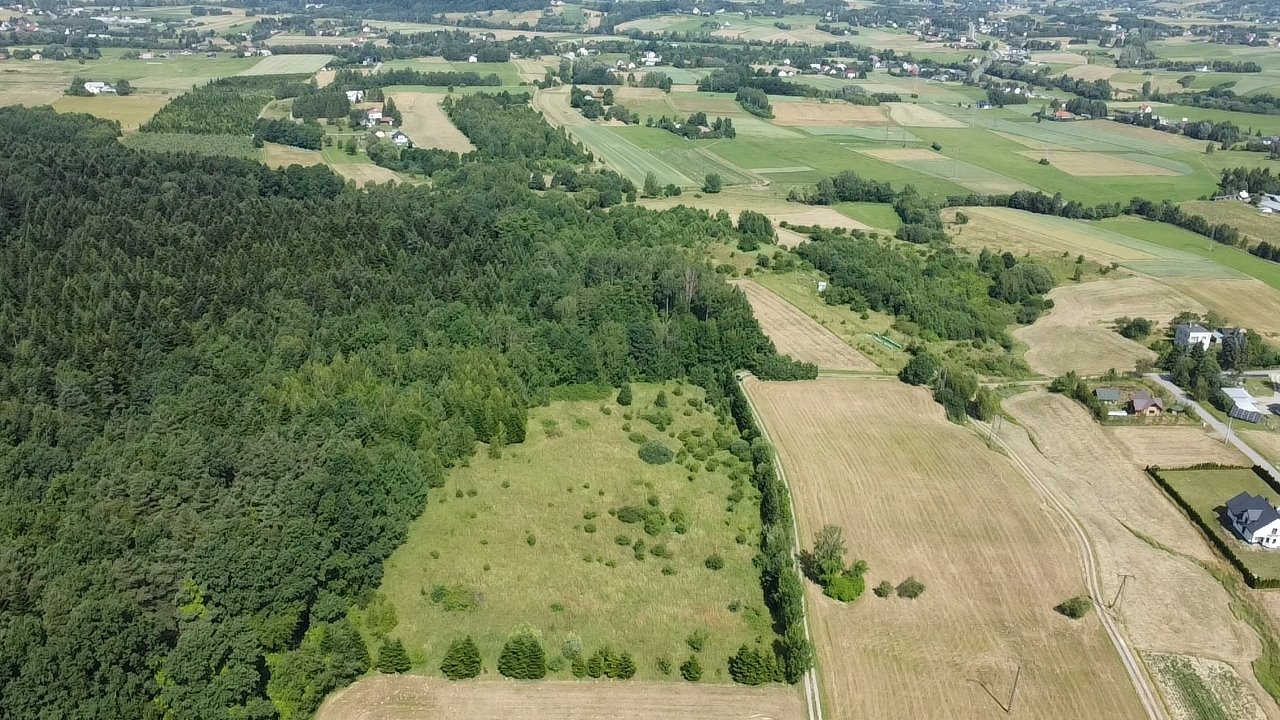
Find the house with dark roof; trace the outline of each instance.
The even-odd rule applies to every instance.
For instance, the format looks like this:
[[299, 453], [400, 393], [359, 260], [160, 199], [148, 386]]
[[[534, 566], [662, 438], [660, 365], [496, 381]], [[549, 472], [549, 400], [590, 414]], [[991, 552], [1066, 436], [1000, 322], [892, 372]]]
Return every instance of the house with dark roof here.
[[1149, 392], [1144, 390], [1136, 393], [1131, 397], [1129, 404], [1131, 414], [1136, 415], [1156, 416], [1162, 414], [1164, 410], [1164, 402], [1162, 398], [1152, 396]]
[[1120, 388], [1095, 388], [1094, 393], [1100, 402], [1107, 403], [1116, 403], [1121, 400], [1122, 394]]
[[1280, 548], [1280, 514], [1274, 506], [1263, 497], [1242, 492], [1226, 503], [1225, 516], [1232, 529], [1246, 542], [1270, 549]]

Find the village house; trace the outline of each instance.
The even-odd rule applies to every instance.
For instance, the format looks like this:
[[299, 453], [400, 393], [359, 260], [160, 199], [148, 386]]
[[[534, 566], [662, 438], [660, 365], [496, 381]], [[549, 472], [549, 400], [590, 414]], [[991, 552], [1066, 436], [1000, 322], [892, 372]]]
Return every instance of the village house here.
[[352, 90], [344, 92], [349, 102], [354, 103], [363, 102], [365, 95], [365, 91], [361, 90]]
[[91, 95], [99, 95], [103, 93], [115, 93], [116, 91], [114, 87], [107, 83], [99, 81], [89, 81], [84, 83], [83, 88]]
[[1270, 549], [1280, 548], [1280, 513], [1263, 497], [1242, 492], [1226, 503], [1225, 516], [1231, 527], [1246, 542]]
[[1213, 342], [1213, 333], [1201, 325], [1192, 323], [1193, 324], [1180, 324], [1175, 327], [1174, 345], [1183, 349], [1197, 343], [1208, 350]]
[[1152, 396], [1150, 393], [1144, 390], [1134, 394], [1130, 400], [1129, 407], [1131, 415], [1150, 416], [1158, 416], [1162, 414], [1164, 410], [1164, 402], [1161, 398]]
[[1094, 393], [1100, 402], [1107, 404], [1114, 404], [1120, 402], [1122, 395], [1120, 388], [1095, 388]]
[[399, 146], [406, 146], [410, 145], [410, 140], [406, 134], [398, 130], [393, 132], [390, 138], [392, 142]]

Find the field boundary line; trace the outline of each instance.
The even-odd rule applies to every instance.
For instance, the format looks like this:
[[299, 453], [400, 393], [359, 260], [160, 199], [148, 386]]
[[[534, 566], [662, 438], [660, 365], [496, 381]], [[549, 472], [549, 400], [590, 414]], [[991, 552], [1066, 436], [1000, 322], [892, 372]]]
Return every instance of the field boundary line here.
[[986, 438], [998, 445], [1025, 476], [1032, 486], [1067, 523], [1075, 535], [1081, 551], [1081, 559], [1090, 595], [1098, 609], [1098, 616], [1126, 669], [1150, 720], [1167, 720], [1164, 706], [1159, 695], [1154, 689], [1137, 652], [1130, 647], [1108, 612], [1098, 579], [1099, 572], [1094, 548], [1083, 527], [1067, 507], [1025, 461], [998, 435], [994, 432], [990, 424], [974, 421], [977, 426], [986, 430]]
[[[803, 577], [799, 561], [799, 537], [798, 524], [794, 510], [794, 499], [777, 449], [777, 445], [772, 438], [745, 386], [744, 380], [750, 377], [754, 379], [754, 374], [744, 371], [735, 374], [735, 379], [756, 424], [765, 440], [773, 447], [772, 462], [779, 479], [787, 490], [788, 500], [792, 507], [791, 520], [794, 542], [791, 551], [791, 557], [795, 570]], [[814, 661], [811, 667], [805, 674], [804, 682], [807, 708], [809, 720], [824, 720], [817, 670], [817, 656], [814, 650]], [[802, 596], [803, 624], [807, 642], [814, 648], [809, 621], [808, 597]]]

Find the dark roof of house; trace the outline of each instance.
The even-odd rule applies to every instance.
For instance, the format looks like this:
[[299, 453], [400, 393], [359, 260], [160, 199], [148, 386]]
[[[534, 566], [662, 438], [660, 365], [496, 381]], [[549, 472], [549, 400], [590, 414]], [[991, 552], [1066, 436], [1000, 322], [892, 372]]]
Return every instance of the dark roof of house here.
[[1207, 328], [1195, 323], [1183, 324], [1177, 326], [1177, 329], [1187, 328], [1189, 332], [1205, 333], [1209, 332]]
[[1251, 533], [1264, 526], [1280, 519], [1280, 513], [1264, 497], [1252, 495], [1246, 492], [1242, 492], [1230, 500], [1226, 504], [1228, 515], [1234, 520], [1239, 520], [1245, 533]]
[[1135, 412], [1142, 412], [1150, 407], [1154, 406], [1162, 410], [1164, 409], [1164, 402], [1162, 398], [1154, 397], [1147, 391], [1140, 391], [1135, 393], [1131, 400], [1132, 405]]
[[1118, 402], [1121, 398], [1121, 391], [1117, 388], [1096, 388], [1094, 391], [1095, 395], [1100, 401], [1107, 402]]

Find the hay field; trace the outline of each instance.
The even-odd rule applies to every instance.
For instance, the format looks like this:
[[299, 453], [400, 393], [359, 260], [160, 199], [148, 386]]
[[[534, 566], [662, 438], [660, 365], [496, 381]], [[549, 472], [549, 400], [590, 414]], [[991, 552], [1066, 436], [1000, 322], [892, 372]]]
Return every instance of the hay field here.
[[1280, 291], [1258, 280], [1252, 279], [1236, 280], [1172, 279], [1167, 281], [1170, 285], [1206, 306], [1221, 313], [1235, 324], [1242, 325], [1273, 339], [1280, 338]]
[[314, 79], [317, 87], [322, 88], [326, 87], [333, 82], [336, 76], [336, 70], [322, 70], [315, 72]]
[[1184, 211], [1201, 216], [1212, 223], [1226, 223], [1236, 228], [1255, 242], [1266, 240], [1274, 242], [1280, 235], [1280, 218], [1273, 214], [1267, 215], [1260, 213], [1257, 208], [1244, 203], [1236, 202], [1190, 201], [1178, 204]]
[[827, 378], [807, 382], [771, 383], [748, 380], [745, 387], [775, 442], [791, 487], [802, 540], [808, 545], [817, 529], [828, 523], [842, 525], [851, 556], [869, 562], [868, 585], [914, 576], [928, 588], [918, 600], [880, 599], [869, 593], [850, 606], [829, 600], [809, 584], [810, 614], [829, 719], [859, 718], [955, 720], [1004, 716], [997, 698], [1007, 698], [1017, 663], [1023, 666], [1017, 701], [1018, 718], [1145, 718], [1126, 673], [1095, 616], [1075, 623], [1053, 613], [1052, 606], [1084, 589], [1078, 549], [1023, 476], [969, 430], [947, 422], [927, 391], [890, 380]]
[[781, 686], [757, 687], [675, 683], [656, 684], [637, 681], [530, 682], [476, 681], [450, 683], [439, 679], [408, 675], [374, 675], [331, 695], [316, 713], [315, 720], [546, 720], [612, 720], [619, 717], [631, 720], [803, 720], [806, 714], [802, 697], [797, 689]]
[[148, 120], [172, 98], [158, 94], [135, 94], [122, 97], [113, 95], [91, 97], [63, 96], [53, 102], [53, 108], [62, 113], [88, 113], [102, 118], [119, 121], [124, 132], [133, 131]]
[[1021, 181], [970, 162], [921, 148], [884, 148], [880, 149], [857, 149], [860, 153], [879, 160], [942, 180], [953, 182], [978, 193], [1010, 193], [1022, 190], [1033, 190], [1031, 186]]
[[[638, 679], [685, 681], [659, 672], [657, 658], [670, 655], [677, 667], [690, 652], [684, 638], [702, 628], [708, 636], [700, 655], [705, 684], [729, 683], [726, 661], [744, 642], [773, 637], [758, 575], [752, 564], [760, 524], [758, 502], [746, 476], [739, 502], [727, 501], [739, 485], [729, 477], [747, 466], [724, 450], [705, 447], [712, 437], [728, 427], [702, 403], [703, 393], [695, 386], [660, 386], [633, 384], [634, 402], [628, 409], [615, 404], [609, 391], [599, 400], [554, 403], [531, 410], [525, 442], [502, 449], [499, 458], [483, 453], [449, 472], [444, 489], [432, 492], [423, 514], [410, 525], [404, 542], [386, 561], [381, 589], [400, 619], [391, 634], [403, 640], [417, 671], [435, 676], [450, 641], [470, 633], [484, 657], [487, 678], [497, 678], [496, 662], [507, 634], [520, 623], [530, 623], [541, 631], [548, 660], [556, 658], [569, 634], [577, 634], [588, 653], [606, 644], [634, 655]], [[626, 524], [609, 513], [626, 505], [646, 507], [654, 501], [666, 516], [685, 514], [685, 533], [678, 532], [674, 518], [648, 533], [640, 524]], [[663, 442], [672, 452], [688, 451], [678, 462], [652, 466], [639, 459], [632, 433]], [[435, 585], [460, 588], [471, 607], [452, 611], [429, 597]], [[672, 423], [664, 432], [638, 416], [656, 413], [655, 398], [661, 388], [666, 391]], [[714, 553], [723, 557], [723, 569], [712, 571], [703, 562]], [[567, 664], [548, 678], [571, 679]]]
[[1133, 461], [1124, 445], [1105, 432], [1077, 402], [1036, 390], [1010, 398], [1002, 405], [1017, 423], [1002, 423], [998, 434], [1072, 512], [1090, 538], [1098, 563], [1102, 596], [1114, 598], [1121, 585], [1120, 573], [1135, 575], [1126, 582], [1123, 601], [1112, 611], [1134, 649], [1213, 658], [1229, 663], [1258, 698], [1267, 698], [1250, 673], [1249, 663], [1261, 653], [1259, 637], [1232, 612], [1230, 595], [1200, 564], [1226, 568], [1198, 530]]
[[1083, 254], [1088, 258], [1104, 264], [1129, 260], [1152, 259], [1154, 254], [1118, 243], [1124, 238], [1086, 224], [1049, 216], [1036, 215], [1006, 208], [964, 207], [960, 209], [972, 219], [953, 239], [957, 242], [968, 247], [980, 248], [984, 246], [997, 247], [1015, 252], [1051, 252], [1057, 254], [1066, 251], [1074, 255]]
[[289, 54], [287, 55], [273, 55], [263, 59], [249, 69], [243, 71], [238, 75], [247, 76], [285, 74], [312, 74], [323, 69], [333, 57], [329, 55], [317, 54]]
[[1221, 436], [1203, 429], [1191, 427], [1157, 427], [1120, 426], [1104, 428], [1105, 432], [1123, 446], [1131, 462], [1138, 466], [1154, 466], [1168, 468], [1176, 468], [1209, 462], [1227, 465], [1249, 465], [1247, 458], [1231, 444], [1223, 443]]
[[919, 105], [907, 103], [885, 103], [889, 108], [890, 117], [898, 124], [909, 127], [942, 128], [958, 128], [965, 127], [964, 123], [949, 117], [931, 108]]
[[1086, 152], [1045, 150], [1047, 151], [1026, 151], [1019, 154], [1035, 162], [1042, 158], [1047, 158], [1054, 168], [1073, 176], [1082, 177], [1149, 176], [1176, 176], [1182, 174], [1173, 170], [1145, 163], [1111, 154]]
[[[1106, 80], [1118, 74], [1124, 74], [1130, 70], [1098, 64], [1086, 64], [1068, 68], [1062, 74], [1075, 78], [1087, 81]], [[1083, 58], [1077, 56], [1077, 62]], [[1041, 58], [1037, 54], [1037, 59]]]
[[741, 280], [734, 283], [746, 295], [755, 316], [767, 336], [772, 340], [779, 351], [801, 361], [813, 363], [824, 370], [877, 371], [877, 366], [809, 316], [771, 291], [749, 280]]
[[1274, 464], [1280, 461], [1280, 433], [1258, 430], [1242, 430], [1238, 425], [1236, 431], [1246, 443]]
[[475, 147], [466, 136], [455, 127], [440, 106], [445, 96], [438, 93], [396, 92], [388, 94], [402, 113], [403, 121], [401, 129], [413, 142], [415, 146], [425, 148], [436, 148], [461, 153], [474, 151]]
[[326, 163], [322, 151], [308, 150], [275, 143], [264, 143], [261, 151], [262, 155], [262, 161], [267, 165], [274, 168], [283, 168], [295, 164], [306, 166]]
[[877, 159], [896, 164], [907, 161], [934, 161], [945, 158], [935, 151], [919, 148], [884, 148], [863, 150], [862, 152]]
[[807, 101], [777, 102], [773, 104], [774, 124], [792, 127], [805, 127], [868, 126], [883, 125], [886, 121], [885, 111], [879, 106], [860, 106], [842, 102], [825, 102]]
[[390, 181], [401, 181], [401, 177], [393, 171], [368, 162], [359, 162], [355, 163], [338, 163], [331, 166], [335, 172], [347, 179], [353, 180], [359, 185], [374, 183], [382, 183]]
[[1051, 290], [1047, 297], [1054, 301], [1054, 307], [1033, 324], [1017, 328], [1013, 333], [1016, 338], [1028, 345], [1025, 361], [1036, 371], [1049, 376], [1057, 376], [1073, 370], [1083, 375], [1097, 375], [1112, 369], [1122, 372], [1132, 370], [1139, 359], [1154, 360], [1157, 354], [1137, 342], [1124, 338], [1109, 327], [1116, 318], [1123, 316], [1148, 318], [1162, 326], [1181, 311], [1205, 312], [1203, 306], [1165, 284], [1144, 276], [1061, 285]]
[[851, 230], [872, 230], [870, 226], [849, 217], [830, 207], [808, 206], [787, 202], [782, 198], [768, 195], [764, 189], [746, 188], [730, 188], [718, 194], [703, 195], [700, 199], [687, 194], [676, 197], [640, 199], [637, 204], [654, 209], [665, 209], [682, 205], [706, 210], [713, 214], [723, 209], [735, 218], [744, 210], [752, 210], [766, 215], [776, 226], [783, 222], [798, 226], [816, 225], [829, 228], [841, 227]]

